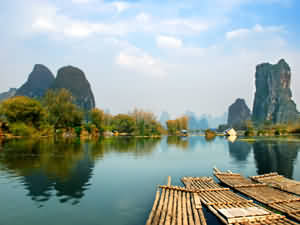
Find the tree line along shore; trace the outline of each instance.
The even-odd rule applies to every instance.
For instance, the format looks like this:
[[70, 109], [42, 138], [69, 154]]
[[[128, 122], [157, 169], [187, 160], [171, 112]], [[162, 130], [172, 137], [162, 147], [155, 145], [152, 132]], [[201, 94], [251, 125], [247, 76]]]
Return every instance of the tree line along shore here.
[[0, 136], [9, 138], [20, 137], [49, 137], [58, 135], [64, 137], [82, 137], [115, 136], [129, 136], [152, 137], [159, 137], [162, 135], [179, 135], [180, 131], [188, 129], [188, 118], [185, 116], [172, 120], [167, 121], [165, 127], [158, 121], [154, 113], [141, 110], [135, 109], [127, 114], [123, 114], [111, 115], [98, 108], [94, 108], [88, 111], [82, 109], [76, 104], [76, 100], [67, 89], [61, 89], [57, 90], [48, 90], [44, 97], [38, 99], [21, 96], [16, 96], [3, 101], [0, 105]]

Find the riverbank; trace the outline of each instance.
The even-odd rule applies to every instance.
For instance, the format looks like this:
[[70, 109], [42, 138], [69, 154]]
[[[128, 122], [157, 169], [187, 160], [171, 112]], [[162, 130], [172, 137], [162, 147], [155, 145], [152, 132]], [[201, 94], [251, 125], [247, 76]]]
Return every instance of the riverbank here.
[[300, 142], [300, 135], [289, 135], [285, 136], [257, 136], [251, 137], [243, 136], [238, 138], [239, 141], [250, 142], [255, 143], [253, 142], [268, 141], [274, 141], [291, 142]]

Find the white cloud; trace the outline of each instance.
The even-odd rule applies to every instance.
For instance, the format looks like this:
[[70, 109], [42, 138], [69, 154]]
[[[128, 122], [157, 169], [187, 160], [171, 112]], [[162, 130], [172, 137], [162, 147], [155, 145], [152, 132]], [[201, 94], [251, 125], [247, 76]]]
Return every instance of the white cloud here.
[[131, 47], [120, 51], [119, 55], [117, 56], [115, 60], [116, 64], [124, 68], [134, 72], [139, 73], [145, 74], [149, 76], [157, 77], [161, 78], [166, 76], [166, 72], [161, 61], [153, 57], [140, 49], [134, 48], [135, 47]]
[[[59, 10], [56, 10], [44, 15], [39, 14], [33, 18], [31, 26], [34, 32], [48, 32], [54, 34], [64, 35], [68, 37], [81, 38], [86, 38], [96, 34], [110, 36], [122, 36], [131, 33], [140, 32], [154, 34], [162, 33], [166, 36], [177, 35], [192, 35], [197, 34], [209, 28], [209, 25], [200, 21], [183, 19], [165, 20], [154, 20], [149, 14], [143, 13], [138, 14], [134, 19], [120, 20], [113, 23], [96, 22], [91, 22], [87, 20], [74, 19], [61, 14]], [[180, 48], [181, 42], [180, 40], [168, 39], [161, 37], [159, 43], [166, 42], [168, 41], [175, 46], [176, 45]]]
[[116, 8], [119, 13], [120, 13], [126, 10], [130, 7], [130, 4], [126, 2], [113, 2], [112, 5]]
[[250, 33], [250, 30], [248, 29], [236, 29], [238, 30], [234, 30], [226, 33], [226, 39], [230, 40], [238, 37], [242, 37], [245, 36]]
[[181, 40], [174, 37], [168, 36], [167, 36], [160, 35], [156, 37], [156, 42], [158, 47], [163, 48], [178, 48], [182, 47], [182, 42]]
[[59, 37], [63, 35], [70, 38], [86, 38], [91, 36], [94, 34], [98, 34], [104, 36], [121, 36], [129, 33], [128, 24], [124, 23], [125, 24], [119, 23], [112, 24], [100, 23], [94, 23], [86, 21], [72, 19], [68, 17], [61, 15], [57, 13], [53, 13], [52, 15], [39, 16], [39, 17], [33, 19], [32, 26], [32, 31], [35, 32], [48, 33], [54, 37], [54, 38]]
[[158, 30], [161, 34], [162, 33], [173, 35], [196, 35], [201, 33], [202, 32], [206, 31], [213, 26], [213, 22], [208, 22], [197, 19], [190, 19], [176, 18], [174, 19], [169, 19], [160, 21], [154, 28], [157, 33]]
[[170, 26], [171, 26], [175, 27], [179, 29], [181, 28], [186, 30], [190, 30], [194, 32], [200, 32], [208, 29], [210, 25], [211, 24], [195, 20], [187, 19], [172, 19], [174, 20], [169, 20], [163, 21], [163, 24]]
[[150, 15], [146, 13], [142, 12], [143, 13], [139, 13], [136, 17], [136, 20], [140, 23], [146, 23], [150, 22]]
[[81, 4], [86, 4], [91, 2], [93, 0], [72, 0], [72, 3]]
[[32, 28], [36, 30], [45, 31], [55, 31], [55, 29], [56, 29], [54, 24], [46, 18], [37, 18], [33, 24], [32, 23]]
[[265, 26], [265, 27], [259, 24], [256, 24], [255, 26], [249, 29], [246, 28], [238, 29], [225, 33], [227, 34], [225, 35], [227, 40], [231, 40], [237, 38], [241, 38], [246, 37], [252, 34], [259, 33], [265, 33], [270, 32], [268, 33], [275, 32], [273, 33], [285, 31], [283, 26]]
[[71, 37], [77, 37], [81, 38], [89, 36], [91, 33], [95, 32], [95, 26], [87, 24], [76, 23], [72, 23], [72, 24], [64, 29], [64, 34]]

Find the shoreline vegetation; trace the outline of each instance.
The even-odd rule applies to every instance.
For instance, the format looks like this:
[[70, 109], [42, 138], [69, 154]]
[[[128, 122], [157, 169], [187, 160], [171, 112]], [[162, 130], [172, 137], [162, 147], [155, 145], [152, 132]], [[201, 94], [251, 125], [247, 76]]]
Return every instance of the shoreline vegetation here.
[[[190, 135], [204, 135], [209, 142], [217, 136], [225, 136], [221, 127], [217, 130], [209, 129], [202, 131], [189, 131], [189, 119], [186, 115], [172, 120], [168, 120], [164, 126], [158, 121], [154, 113], [136, 109], [126, 114], [121, 114], [113, 115], [106, 113], [101, 109], [95, 108], [89, 111], [84, 111], [76, 105], [76, 100], [67, 89], [61, 89], [59, 90], [49, 90], [43, 98], [37, 99], [21, 96], [12, 97], [4, 101], [0, 104], [0, 138], [5, 138], [7, 139], [28, 137], [33, 138], [47, 138], [56, 136], [66, 138], [78, 138], [87, 139], [111, 136], [126, 136], [140, 138], [160, 138], [163, 136], [180, 136], [184, 137]], [[274, 138], [296, 136], [300, 133], [300, 124], [279, 124], [275, 125], [266, 123], [262, 125], [255, 125], [251, 121], [247, 121], [243, 130], [238, 130], [238, 135], [240, 140], [252, 141], [260, 137], [272, 137]]]
[[0, 137], [9, 139], [29, 137], [32, 138], [44, 138], [56, 136], [66, 138], [97, 138], [103, 136], [128, 136], [140, 138], [159, 138], [164, 135], [168, 135], [187, 136], [181, 132], [188, 129], [188, 118], [185, 116], [167, 122], [165, 127], [158, 121], [154, 113], [136, 109], [126, 114], [121, 114], [113, 115], [106, 113], [101, 109], [95, 108], [89, 111], [85, 111], [76, 105], [76, 100], [67, 89], [61, 89], [59, 90], [49, 90], [43, 98], [37, 99], [21, 96], [16, 96], [3, 101], [0, 105]]

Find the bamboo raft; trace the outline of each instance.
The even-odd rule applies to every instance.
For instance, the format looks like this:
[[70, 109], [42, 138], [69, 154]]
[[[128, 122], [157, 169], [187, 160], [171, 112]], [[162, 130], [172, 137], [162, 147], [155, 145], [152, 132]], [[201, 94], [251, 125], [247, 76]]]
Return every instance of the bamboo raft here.
[[207, 206], [209, 210], [219, 218], [224, 224], [245, 225], [261, 225], [272, 224], [277, 225], [298, 224], [283, 216], [272, 212], [256, 204], [251, 200], [248, 200], [234, 193], [228, 188], [224, 188], [215, 183], [212, 178], [203, 177], [197, 178], [189, 177], [185, 177], [181, 179], [185, 185], [187, 189], [193, 193], [196, 204], [201, 202]]
[[285, 214], [299, 222], [300, 220], [300, 198], [297, 196], [271, 187], [264, 183], [257, 183], [236, 173], [232, 173], [231, 171], [227, 172], [222, 172], [215, 168], [214, 171], [214, 175], [222, 182], [232, 188], [264, 204]]
[[202, 209], [201, 202], [195, 202], [194, 196], [192, 192], [180, 187], [176, 186], [171, 186], [171, 179], [172, 178], [168, 177], [168, 185], [163, 186], [159, 186], [158, 190], [157, 190], [154, 202], [153, 207], [149, 215], [146, 225], [207, 225]]
[[266, 174], [258, 176], [255, 176], [249, 177], [253, 180], [259, 183], [263, 183], [268, 184], [268, 185], [278, 189], [284, 191], [295, 194], [300, 195], [300, 182], [298, 181], [292, 180], [285, 177], [276, 173], [268, 173], [270, 174]]

